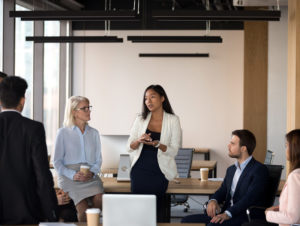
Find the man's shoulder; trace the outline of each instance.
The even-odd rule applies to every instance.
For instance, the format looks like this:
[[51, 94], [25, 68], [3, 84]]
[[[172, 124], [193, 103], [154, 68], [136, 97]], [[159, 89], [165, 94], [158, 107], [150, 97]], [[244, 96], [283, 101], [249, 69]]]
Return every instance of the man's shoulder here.
[[254, 166], [259, 168], [267, 170], [267, 167], [262, 163], [258, 161], [254, 158], [253, 157], [251, 161]]
[[24, 126], [34, 128], [44, 128], [43, 124], [41, 122], [33, 120], [29, 118], [22, 116], [20, 120], [21, 120]]

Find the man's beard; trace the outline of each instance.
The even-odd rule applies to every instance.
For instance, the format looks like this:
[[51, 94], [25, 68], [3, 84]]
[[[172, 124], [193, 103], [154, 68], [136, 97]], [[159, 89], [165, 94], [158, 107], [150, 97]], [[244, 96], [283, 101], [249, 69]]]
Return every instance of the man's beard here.
[[238, 159], [239, 158], [241, 157], [241, 154], [234, 154], [236, 155], [229, 153], [229, 157]]

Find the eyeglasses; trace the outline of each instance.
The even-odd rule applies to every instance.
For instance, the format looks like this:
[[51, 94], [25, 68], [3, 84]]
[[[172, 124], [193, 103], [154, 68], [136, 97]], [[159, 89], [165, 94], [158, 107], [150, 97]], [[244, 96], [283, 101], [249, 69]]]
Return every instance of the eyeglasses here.
[[87, 107], [83, 107], [75, 109], [76, 110], [78, 111], [81, 110], [85, 112], [91, 111], [92, 110], [92, 106], [85, 106]]

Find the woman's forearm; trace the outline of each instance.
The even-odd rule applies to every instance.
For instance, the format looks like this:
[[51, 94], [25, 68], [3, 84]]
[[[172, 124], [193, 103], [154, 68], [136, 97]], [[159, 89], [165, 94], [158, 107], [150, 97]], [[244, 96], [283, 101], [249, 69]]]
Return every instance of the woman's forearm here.
[[130, 147], [132, 150], [136, 150], [139, 146], [140, 144], [139, 140], [134, 140], [136, 141], [132, 141], [130, 145]]

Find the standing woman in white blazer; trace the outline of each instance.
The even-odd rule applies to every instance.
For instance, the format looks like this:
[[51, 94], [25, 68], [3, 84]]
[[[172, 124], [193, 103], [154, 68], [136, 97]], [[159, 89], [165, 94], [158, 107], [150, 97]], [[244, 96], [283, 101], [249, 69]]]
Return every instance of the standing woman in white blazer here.
[[160, 85], [151, 85], [144, 91], [143, 101], [142, 114], [136, 118], [132, 128], [128, 142], [128, 152], [133, 152], [134, 156], [132, 164], [131, 175], [131, 192], [135, 194], [155, 194], [157, 197], [158, 222], [161, 220], [160, 212], [161, 204], [167, 189], [169, 181], [174, 179], [177, 175], [177, 170], [175, 160], [178, 150], [181, 146], [182, 136], [180, 122], [178, 116], [175, 116], [165, 91]]

